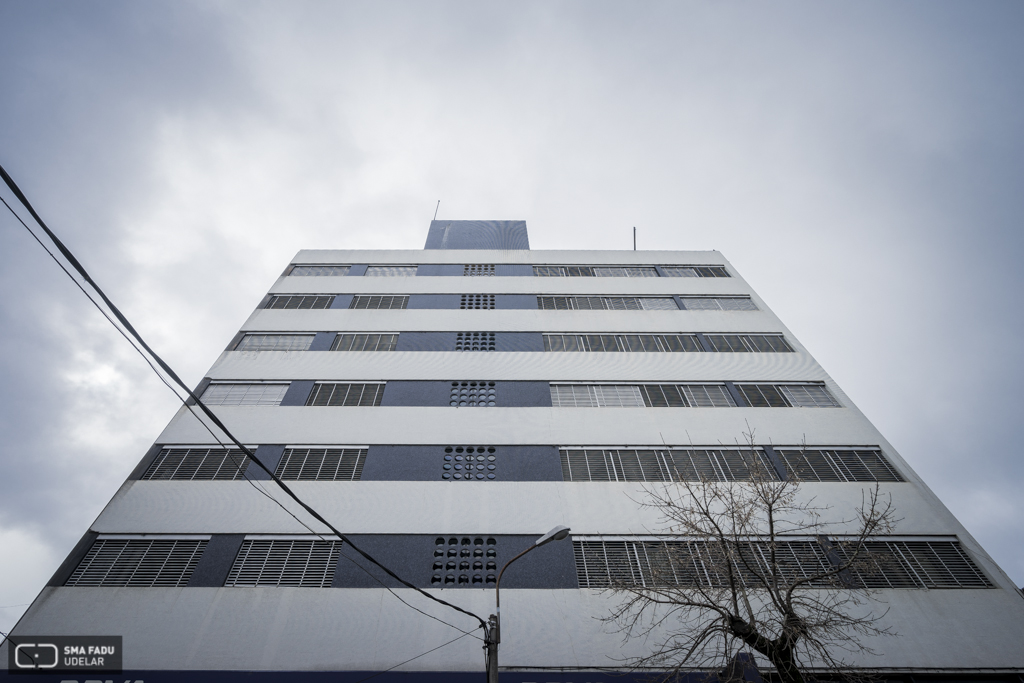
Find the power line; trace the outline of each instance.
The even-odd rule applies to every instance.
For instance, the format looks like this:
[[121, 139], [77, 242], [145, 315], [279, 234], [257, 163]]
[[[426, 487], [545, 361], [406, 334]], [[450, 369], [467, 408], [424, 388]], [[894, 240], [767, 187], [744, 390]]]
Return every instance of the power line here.
[[375, 677], [393, 670], [403, 665], [415, 660], [441, 648], [453, 643], [470, 634], [465, 632], [464, 634], [438, 646], [384, 670], [373, 674], [372, 675], [358, 680], [354, 683], [362, 683]]
[[[316, 531], [284, 506], [280, 501], [254, 482], [242, 468], [242, 463], [235, 459], [231, 449], [221, 441], [214, 431], [209, 428], [195, 412], [192, 406], [183, 400], [182, 402], [203, 426], [217, 443], [226, 449], [227, 455], [231, 460], [239, 474], [257, 491], [275, 503], [303, 527], [323, 541], [327, 541], [323, 534]], [[397, 599], [411, 609], [425, 616], [456, 630], [465, 635], [469, 635], [479, 640], [484, 640], [477, 636], [416, 607], [405, 600], [370, 571], [345, 554], [343, 548], [339, 554], [369, 576]]]
[[[476, 619], [486, 631], [486, 622], [476, 614], [434, 596], [404, 579], [357, 546], [319, 513], [295, 494], [280, 478], [260, 461], [251, 450], [241, 443], [221, 421], [181, 379], [173, 370], [145, 341], [89, 274], [74, 255], [43, 221], [21, 190], [4, 168], [0, 165], [0, 176], [11, 191], [28, 211], [68, 262], [99, 296], [112, 314], [165, 373], [186, 392], [188, 396], [203, 412], [228, 438], [277, 483], [281, 489], [315, 519], [323, 524], [364, 558], [380, 568], [387, 574], [403, 585], [416, 591], [432, 600]], [[81, 290], [86, 291], [77, 280], [72, 277]], [[62, 266], [62, 270], [71, 277], [70, 273]], [[8, 204], [3, 203], [17, 216]], [[56, 258], [51, 252], [51, 257]]]
[[156, 368], [150, 360], [128, 335], [123, 331], [80, 283], [73, 276], [4, 199], [0, 195], [0, 200], [33, 237], [54, 261], [69, 277], [97, 309], [133, 347], [147, 363], [158, 377], [184, 406], [190, 411], [218, 444], [226, 449], [228, 454], [239, 473], [260, 493], [273, 501], [303, 526], [312, 533], [317, 534], [275, 498], [256, 484], [242, 471], [241, 466], [234, 458], [231, 451], [202, 420], [188, 403]]
[[[224, 448], [239, 474], [259, 493], [278, 505], [282, 510], [312, 534], [325, 541], [324, 536], [312, 528], [284, 506], [279, 500], [253, 481], [242, 468], [241, 463], [233, 455], [232, 451], [202, 419], [195, 411], [194, 407], [187, 402], [156, 368], [150, 360], [134, 342], [115, 322], [109, 315], [81, 285], [4, 199], [0, 195], [0, 200], [33, 237], [54, 261], [69, 277], [97, 309], [132, 346], [147, 363], [158, 377], [206, 430], [217, 443]], [[466, 635], [482, 640], [477, 636], [424, 611], [410, 604], [364, 567], [342, 552], [341, 556], [352, 563], [378, 583], [397, 599], [411, 609], [454, 629]]]

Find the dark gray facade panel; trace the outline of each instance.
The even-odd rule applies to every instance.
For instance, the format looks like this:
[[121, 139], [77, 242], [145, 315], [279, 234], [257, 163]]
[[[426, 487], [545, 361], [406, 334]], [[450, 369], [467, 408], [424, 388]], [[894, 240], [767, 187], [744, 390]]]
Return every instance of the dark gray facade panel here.
[[[560, 541], [554, 541], [529, 553], [512, 565], [502, 578], [502, 587], [509, 589], [579, 589], [571, 537]], [[534, 536], [498, 536], [499, 560], [498, 564], [499, 570], [505, 563], [530, 546], [541, 536], [540, 532]]]
[[456, 332], [402, 332], [398, 337], [397, 351], [453, 351], [455, 347]]
[[[285, 449], [285, 445], [269, 444], [264, 444], [258, 446], [254, 453], [256, 457], [266, 468], [272, 472], [276, 470]], [[272, 478], [267, 472], [254, 463], [250, 463], [245, 473], [247, 477], [252, 480], [271, 480]]]
[[511, 407], [552, 407], [549, 382], [537, 382], [519, 381], [513, 382], [499, 381], [497, 384], [498, 406]]
[[[407, 581], [419, 587], [429, 587], [433, 559], [434, 537], [423, 535], [350, 535], [351, 540], [360, 548]], [[332, 583], [332, 588], [376, 588], [382, 585], [392, 588], [404, 587], [400, 583], [383, 572], [380, 568], [366, 560], [347, 544], [343, 543]]]
[[511, 310], [515, 309], [520, 310], [536, 310], [538, 306], [536, 295], [518, 294], [498, 294], [495, 298], [496, 309]]
[[451, 474], [454, 470], [444, 470], [444, 464], [454, 465], [454, 461], [445, 461], [446, 448], [494, 446], [495, 454], [494, 469], [487, 472], [495, 474], [493, 480], [460, 481], [449, 479], [451, 485], [486, 485], [492, 481], [562, 481], [563, 477], [557, 446], [541, 446], [497, 445], [482, 443], [453, 443], [441, 445], [370, 445], [362, 472], [361, 481], [442, 481], [445, 473]]
[[88, 552], [97, 538], [99, 533], [91, 531], [87, 531], [62, 563], [54, 574], [46, 584], [48, 586], [62, 586], [68, 579]]
[[[435, 559], [436, 539], [467, 538], [473, 543], [477, 538], [495, 540], [493, 547], [497, 552], [496, 557], [489, 559], [495, 562], [496, 569], [475, 572], [496, 575], [504, 564], [534, 543], [540, 535], [527, 536], [474, 534], [439, 534], [433, 535], [351, 535], [351, 541], [404, 579], [421, 588], [486, 588], [494, 585], [432, 585], [431, 578], [436, 573], [433, 567], [434, 561], [447, 561], [448, 557]], [[531, 552], [516, 562], [503, 577], [502, 587], [520, 589], [578, 589], [572, 543], [567, 539], [560, 542], [553, 542]], [[336, 588], [375, 588], [383, 584], [392, 588], [398, 588], [402, 585], [387, 575], [378, 567], [363, 558], [349, 546], [343, 545], [332, 585]], [[454, 574], [467, 573], [472, 574], [474, 570], [453, 570]], [[480, 546], [470, 545], [471, 550]], [[477, 558], [469, 557], [471, 563]]]
[[543, 333], [537, 332], [497, 332], [495, 338], [496, 352], [544, 352], [544, 346]]
[[501, 250], [529, 250], [529, 245], [526, 221], [443, 221], [433, 220], [430, 225], [424, 249], [478, 249]]
[[744, 397], [733, 382], [725, 382], [726, 389], [727, 389], [738, 407], [749, 407]]
[[409, 296], [407, 309], [458, 309], [460, 306], [460, 295], [456, 294], [414, 294]]
[[311, 380], [297, 380], [291, 382], [288, 389], [281, 401], [280, 406], [304, 406], [307, 399], [313, 388], [314, 382]]
[[309, 351], [329, 351], [337, 334], [334, 332], [317, 332], [310, 346]]
[[657, 272], [659, 277], [667, 277], [667, 276], [662, 267], [660, 266], [654, 266]]
[[367, 270], [368, 264], [352, 264], [348, 272], [347, 271], [347, 276], [364, 276]]
[[353, 294], [339, 294], [335, 296], [330, 309], [348, 309], [353, 299]]
[[244, 540], [244, 534], [221, 534], [212, 536], [206, 547], [189, 580], [188, 587], [220, 587], [224, 586], [232, 565]]
[[714, 349], [710, 343], [707, 339], [704, 334], [696, 333], [696, 336], [701, 346], [705, 352], [714, 352]]
[[148, 450], [144, 456], [136, 466], [127, 479], [130, 480], [140, 480], [155, 459], [159, 454], [163, 447], [158, 444], [153, 444]]
[[497, 458], [496, 480], [505, 481], [563, 481], [563, 476], [558, 448], [554, 446], [497, 446]]
[[495, 276], [533, 276], [533, 266], [525, 264], [496, 264], [495, 269]]
[[678, 306], [680, 310], [686, 310], [686, 307], [681, 297], [677, 295], [673, 295], [672, 297], [675, 301], [676, 305]]
[[388, 481], [435, 481], [441, 479], [444, 446], [430, 445], [423, 446], [409, 445], [370, 445], [362, 471], [361, 480]]
[[417, 270], [417, 276], [462, 276], [464, 269], [462, 264], [420, 264]]
[[762, 447], [772, 464], [773, 468], [778, 476], [783, 481], [787, 481], [789, 477], [788, 471], [784, 463], [772, 446], [767, 445]]
[[231, 341], [225, 349], [225, 351], [230, 351], [234, 350], [237, 345], [241, 340], [248, 333], [241, 331], [237, 332]]
[[[192, 393], [197, 397], [201, 399], [203, 394], [212, 382], [212, 379], [208, 377], [204, 377], [198, 384]], [[186, 399], [186, 404], [190, 406], [196, 405], [196, 402], [190, 397]]]
[[451, 390], [451, 383], [444, 381], [423, 381], [389, 380], [386, 385], [380, 406], [449, 406]]

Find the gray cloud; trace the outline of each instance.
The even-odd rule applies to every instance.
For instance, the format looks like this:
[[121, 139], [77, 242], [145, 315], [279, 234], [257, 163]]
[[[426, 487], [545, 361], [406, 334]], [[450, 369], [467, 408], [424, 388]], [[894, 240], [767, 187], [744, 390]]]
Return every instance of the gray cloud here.
[[[296, 249], [307, 247], [419, 248], [438, 197], [443, 217], [527, 219], [535, 248], [628, 248], [636, 224], [642, 249], [720, 248], [1011, 576], [1024, 583], [1021, 488], [1024, 466], [1014, 452], [1022, 370], [1019, 347], [1021, 126], [1023, 9], [1012, 3], [789, 4], [567, 3], [87, 3], [7, 2], [0, 9], [0, 81], [1, 161], [152, 342], [191, 383], [198, 380]], [[0, 606], [26, 602], [119, 485], [174, 410], [174, 399], [9, 218], [2, 218], [0, 368], [5, 475], [0, 481], [0, 542], [24, 563], [4, 563]], [[0, 629], [17, 614], [0, 610]]]

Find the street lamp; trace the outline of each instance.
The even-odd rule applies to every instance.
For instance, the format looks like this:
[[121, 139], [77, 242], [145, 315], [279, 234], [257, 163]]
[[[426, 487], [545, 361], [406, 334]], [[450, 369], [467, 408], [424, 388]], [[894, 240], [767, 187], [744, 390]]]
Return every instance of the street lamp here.
[[505, 563], [498, 575], [496, 583], [496, 613], [491, 615], [485, 628], [485, 645], [487, 653], [487, 683], [498, 683], [498, 645], [500, 641], [500, 584], [503, 573], [511, 564], [529, 552], [550, 542], [563, 540], [568, 537], [570, 530], [567, 526], [556, 526], [537, 540], [534, 544]]

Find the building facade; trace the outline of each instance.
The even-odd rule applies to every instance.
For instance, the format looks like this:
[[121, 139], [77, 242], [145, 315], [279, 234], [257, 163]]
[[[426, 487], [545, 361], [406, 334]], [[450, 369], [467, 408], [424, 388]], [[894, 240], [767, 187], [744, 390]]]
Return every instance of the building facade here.
[[[617, 576], [644, 576], [644, 549], [661, 542], [658, 513], [639, 504], [650, 484], [680, 478], [743, 481], [748, 461], [739, 456], [745, 430], [756, 429], [755, 457], [779, 477], [800, 476], [801, 495], [815, 496], [845, 518], [877, 482], [899, 510], [899, 535], [878, 539], [899, 560], [877, 571], [890, 626], [901, 635], [870, 644], [881, 653], [860, 662], [895, 679], [1018, 680], [1024, 669], [1024, 600], [1020, 592], [718, 251], [530, 251], [525, 223], [517, 221], [433, 221], [423, 251], [300, 251], [207, 374], [197, 393], [256, 456], [355, 543], [413, 584], [484, 618], [493, 612], [495, 576], [502, 565], [555, 525], [572, 527], [571, 539], [541, 547], [513, 565], [502, 581], [501, 676], [506, 681], [615, 681], [623, 659], [644, 654], [644, 642], [625, 642], [603, 620], [619, 598], [603, 590]], [[220, 433], [183, 406], [26, 613], [11, 637], [45, 680], [114, 679], [114, 675], [51, 672], [43, 637], [120, 636], [120, 680], [457, 680], [483, 680], [483, 654], [477, 622], [401, 586], [316, 523]], [[17, 668], [11, 643], [4, 656]]]

